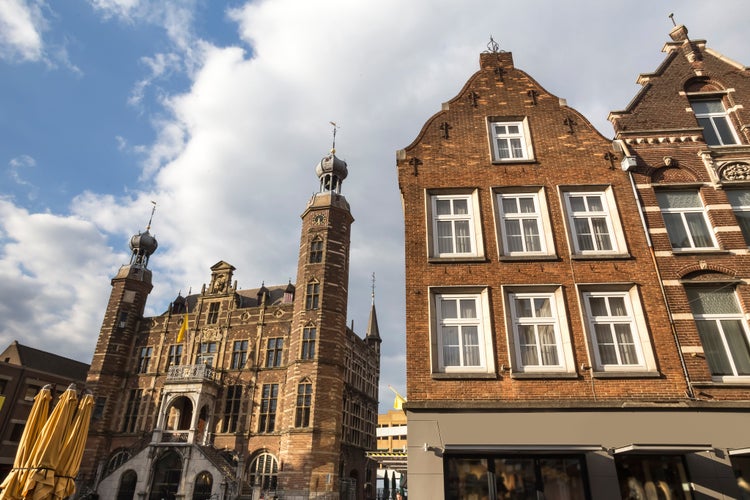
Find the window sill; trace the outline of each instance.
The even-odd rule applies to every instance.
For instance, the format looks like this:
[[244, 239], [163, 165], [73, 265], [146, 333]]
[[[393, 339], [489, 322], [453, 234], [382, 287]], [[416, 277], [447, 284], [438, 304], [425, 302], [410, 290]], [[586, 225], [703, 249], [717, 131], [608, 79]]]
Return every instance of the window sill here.
[[428, 263], [441, 263], [464, 262], [486, 262], [489, 260], [484, 256], [470, 256], [466, 257], [428, 257]]
[[608, 378], [661, 378], [662, 374], [657, 371], [596, 371], [592, 372], [592, 378], [599, 378], [603, 379]]
[[449, 373], [441, 372], [439, 373], [432, 373], [432, 378], [434, 379], [447, 380], [454, 379], [458, 380], [463, 379], [496, 379], [499, 377], [494, 373], [475, 372]]
[[540, 371], [536, 372], [519, 372], [511, 371], [510, 378], [515, 379], [575, 379], [579, 377], [578, 373], [574, 372], [562, 372], [554, 371], [544, 372]]
[[556, 254], [542, 255], [529, 254], [527, 255], [511, 255], [513, 256], [504, 255], [499, 258], [499, 261], [503, 262], [505, 261], [509, 262], [518, 261], [557, 261], [561, 259]]
[[613, 254], [609, 253], [593, 253], [589, 254], [572, 254], [571, 257], [572, 260], [625, 260], [632, 259], [632, 256], [628, 253]]
[[717, 248], [714, 248], [696, 249], [697, 248], [675, 249], [673, 247], [672, 252], [675, 255], [694, 255], [698, 254], [703, 255], [709, 254], [722, 255], [726, 255], [730, 254], [730, 251]]
[[493, 159], [492, 162], [493, 165], [517, 164], [539, 163], [534, 157], [529, 158], [525, 158], [503, 159], [499, 160], [497, 159]]

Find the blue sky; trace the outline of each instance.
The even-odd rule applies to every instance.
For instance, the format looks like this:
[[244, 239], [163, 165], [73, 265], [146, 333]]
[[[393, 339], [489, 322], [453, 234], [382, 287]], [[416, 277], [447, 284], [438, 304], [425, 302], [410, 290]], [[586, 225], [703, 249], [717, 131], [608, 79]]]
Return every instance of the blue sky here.
[[198, 290], [210, 277], [210, 266], [222, 259], [234, 265], [240, 288], [252, 288], [295, 280], [301, 212], [318, 185], [313, 167], [331, 146], [331, 121], [338, 122], [337, 155], [349, 162], [349, 176], [342, 187], [354, 214], [349, 313], [357, 331], [363, 334], [369, 311], [372, 272], [376, 273], [376, 299], [383, 342], [381, 410], [393, 401], [388, 385], [405, 392], [403, 242], [402, 214], [396, 178], [395, 151], [411, 143], [426, 120], [461, 89], [478, 67], [478, 59], [492, 35], [504, 50], [512, 51], [516, 65], [589, 118], [605, 137], [613, 136], [606, 113], [624, 108], [638, 90], [637, 75], [654, 71], [664, 56], [660, 51], [672, 26], [667, 14], [688, 26], [692, 38], [706, 38], [710, 47], [741, 63], [750, 63], [746, 32], [750, 17], [747, 0], [724, 0], [719, 4], [696, 0], [630, 1], [564, 0], [532, 3], [491, 0], [358, 0], [174, 1], [120, 0], [0, 0], [0, 281], [0, 345], [17, 341], [90, 363], [114, 272], [128, 260], [127, 239], [146, 225], [153, 200], [159, 203], [152, 230], [161, 245], [151, 260], [155, 284], [146, 314], [160, 314], [179, 291]]

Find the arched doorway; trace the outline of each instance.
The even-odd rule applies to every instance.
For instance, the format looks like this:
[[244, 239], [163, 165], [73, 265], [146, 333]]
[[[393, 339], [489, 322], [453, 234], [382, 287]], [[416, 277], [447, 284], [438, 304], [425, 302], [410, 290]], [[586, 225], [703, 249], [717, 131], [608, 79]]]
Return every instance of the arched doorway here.
[[137, 480], [137, 475], [135, 471], [131, 470], [126, 470], [121, 477], [116, 500], [133, 500], [135, 495]]
[[278, 465], [278, 461], [271, 453], [265, 452], [261, 452], [254, 457], [250, 463], [247, 473], [247, 480], [256, 492], [264, 492], [275, 491], [277, 487]]
[[191, 400], [186, 397], [182, 396], [175, 399], [170, 405], [167, 411], [165, 429], [168, 430], [188, 430], [191, 424], [193, 411], [193, 405]]
[[149, 500], [171, 500], [175, 498], [178, 491], [182, 472], [182, 460], [179, 454], [173, 451], [168, 451], [154, 462], [153, 478]]
[[213, 477], [208, 471], [203, 471], [196, 476], [192, 499], [195, 500], [208, 500], [211, 498], [213, 482]]

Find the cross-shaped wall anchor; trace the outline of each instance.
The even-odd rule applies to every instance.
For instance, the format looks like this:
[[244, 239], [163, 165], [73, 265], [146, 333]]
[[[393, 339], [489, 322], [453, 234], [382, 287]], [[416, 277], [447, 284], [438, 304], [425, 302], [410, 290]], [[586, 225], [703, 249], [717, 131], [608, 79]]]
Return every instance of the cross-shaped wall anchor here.
[[502, 67], [498, 67], [494, 69], [494, 73], [497, 75], [498, 75], [499, 80], [502, 82], [504, 81], [503, 77], [504, 73], [504, 69]]
[[442, 132], [443, 130], [443, 138], [445, 139], [449, 139], [449, 130], [453, 128], [452, 127], [448, 122], [443, 122], [439, 127]]
[[539, 93], [534, 89], [531, 89], [527, 91], [527, 95], [531, 98], [533, 106], [537, 104], [537, 97]]
[[577, 125], [576, 121], [570, 117], [566, 117], [563, 123], [568, 126], [570, 135], [575, 133], [574, 126]]
[[478, 99], [479, 95], [476, 92], [472, 91], [468, 94], [468, 100], [471, 106], [476, 108], [478, 105]]
[[614, 163], [617, 158], [612, 152], [608, 152], [603, 155], [603, 158], [608, 161], [609, 161], [610, 165], [610, 169], [614, 171], [615, 167]]
[[415, 157], [413, 157], [408, 160], [408, 164], [413, 167], [413, 174], [414, 176], [418, 176], [418, 168], [421, 164], [422, 166], [422, 161]]

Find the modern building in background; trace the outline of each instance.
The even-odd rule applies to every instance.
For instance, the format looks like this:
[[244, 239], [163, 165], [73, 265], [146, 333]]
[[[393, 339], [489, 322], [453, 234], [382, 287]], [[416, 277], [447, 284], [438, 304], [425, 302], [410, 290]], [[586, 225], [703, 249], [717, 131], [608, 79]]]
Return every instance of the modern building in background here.
[[625, 110], [611, 115], [617, 133], [615, 143], [595, 130], [587, 119], [514, 65], [513, 56], [493, 44], [480, 56], [480, 70], [425, 124], [412, 144], [396, 154], [405, 218], [408, 462], [410, 498], [534, 498], [561, 499], [644, 498], [738, 498], [748, 495], [750, 436], [744, 429], [750, 416], [750, 355], [747, 317], [750, 312], [750, 256], [743, 232], [750, 209], [750, 123], [742, 105], [750, 106], [750, 71], [688, 38], [684, 27], [676, 27], [666, 48], [667, 58], [654, 74], [640, 76], [645, 87]]
[[[387, 498], [395, 498], [395, 491], [405, 491], [407, 487], [406, 481], [407, 461], [407, 421], [405, 412], [399, 408], [398, 410], [389, 410], [386, 414], [378, 414], [377, 435], [377, 450], [368, 452], [367, 456], [378, 463], [377, 480], [376, 490], [378, 499]], [[401, 397], [397, 394], [397, 401]], [[392, 488], [394, 484], [396, 488]]]
[[97, 399], [81, 473], [81, 491], [96, 491], [101, 498], [185, 498], [189, 499], [230, 498], [374, 498], [376, 463], [366, 458], [365, 451], [375, 448], [381, 339], [373, 302], [367, 333], [361, 337], [346, 326], [349, 266], [351, 211], [340, 187], [347, 174], [347, 165], [332, 152], [315, 167], [321, 186], [303, 211], [296, 285], [264, 286], [250, 290], [238, 289], [232, 264], [221, 261], [211, 267], [209, 281], [196, 295], [180, 296], [159, 317], [142, 316], [152, 284], [148, 263], [158, 244], [148, 230], [131, 238], [132, 259], [112, 280], [112, 291], [86, 383]]
[[41, 388], [48, 384], [52, 386], [52, 394], [56, 397], [68, 388], [69, 384], [74, 383], [79, 389], [84, 386], [89, 365], [51, 353], [20, 344], [14, 340], [0, 355], [0, 394], [2, 401], [0, 408], [0, 478], [4, 478], [10, 471], [14, 462], [19, 441], [21, 437], [35, 397]]

